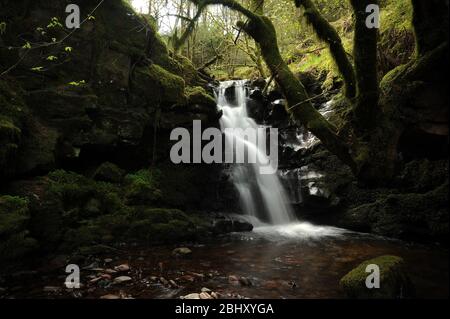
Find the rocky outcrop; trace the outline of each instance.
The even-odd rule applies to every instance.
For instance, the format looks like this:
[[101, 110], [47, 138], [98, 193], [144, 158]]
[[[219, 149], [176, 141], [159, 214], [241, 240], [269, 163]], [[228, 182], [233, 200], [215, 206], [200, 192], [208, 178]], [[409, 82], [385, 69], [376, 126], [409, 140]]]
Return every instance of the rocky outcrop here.
[[[25, 4], [11, 3], [0, 14], [0, 20], [7, 23], [8, 31], [1, 35], [4, 46], [23, 47], [23, 40], [17, 35], [27, 33], [31, 49], [26, 48], [9, 50], [2, 49], [0, 66], [3, 71], [20, 60], [16, 67], [0, 78], [0, 140], [4, 146], [0, 152], [0, 176], [10, 178], [17, 176], [41, 174], [61, 166], [79, 167], [94, 164], [113, 158], [119, 164], [126, 167], [130, 165], [128, 157], [133, 156], [133, 166], [140, 166], [158, 158], [159, 153], [165, 154], [170, 144], [167, 131], [178, 126], [189, 126], [193, 119], [202, 119], [208, 125], [216, 126], [219, 115], [213, 99], [201, 86], [205, 85], [188, 59], [170, 53], [152, 25], [119, 0], [104, 2], [81, 27], [66, 38], [64, 4], [58, 1], [49, 1], [45, 3], [29, 2]], [[85, 0], [78, 3], [85, 13], [94, 8], [94, 3]], [[53, 39], [65, 39], [63, 43], [52, 44]], [[19, 15], [22, 20], [18, 23], [10, 17]], [[40, 47], [36, 44], [43, 42], [50, 44]], [[28, 33], [31, 28], [39, 31]]]

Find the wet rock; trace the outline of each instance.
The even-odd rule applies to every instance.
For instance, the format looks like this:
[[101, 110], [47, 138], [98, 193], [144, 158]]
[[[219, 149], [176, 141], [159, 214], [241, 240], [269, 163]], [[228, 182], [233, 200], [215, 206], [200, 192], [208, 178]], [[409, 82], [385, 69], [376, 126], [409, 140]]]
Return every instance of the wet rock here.
[[114, 279], [114, 283], [119, 284], [125, 283], [131, 281], [132, 279], [131, 277], [127, 276], [119, 276]]
[[[411, 297], [414, 295], [414, 288], [406, 271], [404, 262], [402, 258], [395, 256], [385, 255], [365, 261], [345, 275], [340, 281], [340, 286], [349, 298], [368, 299], [386, 299], [384, 298], [393, 299]], [[367, 289], [366, 280], [370, 273], [366, 272], [366, 267], [369, 265], [378, 265], [380, 272], [380, 288]]]
[[275, 89], [270, 89], [267, 95], [268, 100], [272, 102], [277, 101], [275, 100], [283, 99], [283, 95], [282, 94], [279, 90]]
[[251, 87], [260, 88], [258, 89], [263, 90], [267, 84], [266, 80], [262, 77], [260, 77], [256, 79], [252, 81], [251, 81], [250, 85]]
[[251, 90], [249, 97], [250, 98], [258, 101], [262, 101], [264, 97], [261, 89], [253, 89], [255, 90]]
[[239, 279], [238, 277], [234, 275], [230, 275], [228, 278], [228, 282], [231, 284], [236, 286], [239, 285], [240, 281], [239, 283]]
[[171, 287], [174, 288], [179, 288], [178, 284], [173, 280], [169, 280], [169, 282], [168, 282]]
[[253, 229], [253, 225], [247, 221], [235, 220], [233, 222], [233, 231], [237, 232], [241, 232], [252, 231]]
[[252, 283], [248, 278], [244, 277], [240, 277], [239, 279], [239, 283], [243, 286], [247, 286], [247, 287], [252, 285]]
[[130, 268], [128, 264], [123, 264], [119, 265], [113, 268], [117, 271], [120, 272], [126, 272], [130, 270]]
[[231, 220], [229, 219], [218, 219], [220, 220], [215, 220], [213, 223], [213, 232], [217, 234], [223, 234], [232, 232], [233, 226], [233, 224]]
[[270, 117], [270, 121], [275, 122], [277, 122], [282, 121], [288, 118], [288, 114], [285, 107], [287, 102], [283, 99], [278, 99], [271, 103], [271, 108], [272, 110], [269, 115]]
[[172, 255], [178, 257], [186, 257], [191, 255], [192, 253], [192, 252], [189, 248], [185, 247], [180, 247], [182, 248], [177, 248], [172, 251]]
[[215, 292], [211, 292], [211, 297], [213, 297], [215, 299], [219, 299], [220, 297], [220, 295], [219, 294]]
[[208, 293], [206, 292], [202, 292], [199, 294], [199, 298], [202, 299], [215, 299]]
[[224, 94], [226, 98], [226, 100], [230, 103], [235, 104], [236, 102], [236, 92], [235, 87], [236, 89], [236, 83], [233, 83], [233, 84], [226, 88], [225, 89]]
[[163, 277], [160, 277], [159, 279], [160, 283], [164, 285], [164, 286], [168, 286], [169, 285], [169, 281]]

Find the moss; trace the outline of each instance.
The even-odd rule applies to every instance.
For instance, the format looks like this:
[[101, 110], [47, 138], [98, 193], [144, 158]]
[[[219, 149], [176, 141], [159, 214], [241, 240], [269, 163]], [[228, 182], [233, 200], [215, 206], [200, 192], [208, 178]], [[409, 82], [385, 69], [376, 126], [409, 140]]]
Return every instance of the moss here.
[[0, 261], [16, 261], [37, 248], [38, 244], [36, 240], [29, 236], [28, 225], [29, 217], [28, 201], [24, 198], [5, 195], [0, 197]]
[[304, 15], [307, 20], [312, 26], [318, 37], [327, 44], [340, 73], [342, 76], [346, 85], [345, 91], [347, 98], [353, 98], [356, 93], [356, 86], [355, 73], [353, 67], [348, 58], [340, 37], [334, 28], [319, 12], [312, 1], [308, 0], [296, 0], [296, 6], [304, 8]]
[[29, 219], [28, 203], [26, 199], [19, 197], [10, 196], [6, 195], [0, 197], [0, 236], [11, 235], [20, 230], [24, 228], [25, 222]]
[[[395, 256], [385, 255], [365, 261], [359, 265], [343, 277], [340, 281], [340, 285], [349, 298], [359, 298], [363, 299], [372, 298], [380, 298], [385, 299], [411, 297], [413, 293], [413, 288], [409, 278], [404, 268], [404, 262], [402, 258]], [[368, 289], [366, 286], [366, 278], [370, 275], [366, 271], [366, 267], [371, 264], [373, 264], [378, 266], [380, 270], [380, 288]]]
[[141, 170], [133, 174], [130, 174], [125, 177], [125, 197], [129, 205], [137, 205], [152, 204], [158, 201], [162, 196], [161, 192], [158, 187], [160, 176], [160, 172], [157, 170]]
[[143, 209], [136, 209], [136, 212], [132, 215], [129, 228], [126, 236], [135, 240], [156, 243], [166, 243], [177, 242], [181, 240], [191, 239], [195, 236], [203, 233], [205, 228], [206, 228], [205, 221], [194, 217], [176, 209], [165, 209], [161, 208], [149, 209], [141, 208]]
[[30, 253], [36, 251], [38, 247], [38, 242], [34, 238], [30, 237], [28, 231], [22, 231], [22, 232], [14, 234], [1, 242], [0, 247], [0, 262], [5, 261], [13, 261], [18, 262], [22, 258], [26, 256]]
[[448, 181], [438, 187], [425, 193], [388, 194], [374, 202], [356, 207], [346, 212], [342, 219], [342, 226], [354, 229], [363, 230], [386, 236], [410, 240], [431, 241], [445, 241], [448, 235], [449, 228], [448, 207]]
[[174, 104], [184, 104], [186, 99], [184, 94], [185, 84], [184, 80], [180, 77], [166, 70], [160, 66], [155, 64], [149, 66], [136, 68], [134, 75], [133, 88], [136, 94], [145, 96], [150, 105], [161, 104], [173, 105]]
[[197, 86], [195, 87], [187, 87], [186, 90], [186, 94], [188, 102], [188, 104], [201, 104], [212, 107], [215, 107], [216, 105], [215, 99], [210, 95], [206, 92], [204, 88]]
[[109, 162], [105, 162], [98, 167], [94, 174], [93, 178], [98, 181], [102, 181], [116, 183], [120, 183], [122, 180], [125, 173], [124, 171], [114, 164]]

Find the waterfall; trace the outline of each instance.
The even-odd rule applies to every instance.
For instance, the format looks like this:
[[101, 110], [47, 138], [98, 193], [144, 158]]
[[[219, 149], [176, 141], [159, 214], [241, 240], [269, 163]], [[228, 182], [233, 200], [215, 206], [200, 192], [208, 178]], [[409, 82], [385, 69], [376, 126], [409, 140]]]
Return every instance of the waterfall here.
[[[244, 164], [233, 164], [232, 171], [232, 181], [239, 194], [242, 208], [247, 215], [253, 216], [265, 222], [279, 225], [293, 222], [295, 219], [286, 194], [278, 177], [277, 173], [273, 174], [261, 174], [259, 169], [260, 163], [246, 163]], [[224, 113], [220, 121], [221, 128], [225, 136], [225, 143], [232, 147], [238, 143], [242, 143], [247, 154], [256, 154], [260, 158], [267, 159], [267, 155], [265, 150], [261, 150], [258, 145], [248, 141], [239, 132], [233, 131], [233, 133], [225, 131], [226, 128], [239, 128], [243, 129], [252, 128], [256, 130], [259, 126], [252, 118], [248, 117], [247, 106], [247, 89], [245, 86], [245, 81], [227, 81], [221, 83], [216, 97], [218, 106]], [[227, 99], [226, 92], [233, 97]]]

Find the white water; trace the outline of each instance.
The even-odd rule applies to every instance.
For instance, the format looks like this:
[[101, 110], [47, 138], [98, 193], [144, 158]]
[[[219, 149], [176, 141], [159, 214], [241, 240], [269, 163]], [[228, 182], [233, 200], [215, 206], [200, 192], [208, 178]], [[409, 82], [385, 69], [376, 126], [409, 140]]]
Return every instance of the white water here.
[[[240, 195], [240, 199], [244, 212], [248, 215], [256, 217], [268, 223], [278, 225], [287, 224], [295, 221], [294, 215], [288, 201], [287, 196], [276, 173], [274, 174], [260, 174], [260, 163], [247, 163], [245, 164], [234, 164], [232, 175], [233, 182]], [[220, 123], [223, 132], [227, 128], [241, 128], [243, 129], [252, 128], [256, 130], [259, 126], [252, 118], [248, 117], [247, 108], [247, 95], [244, 81], [228, 81], [221, 83], [217, 96], [217, 101], [218, 107], [222, 109], [223, 113]], [[230, 147], [239, 143], [243, 144], [248, 157], [256, 154], [256, 158], [263, 158], [268, 161], [267, 154], [258, 148], [258, 145], [246, 140], [244, 136], [238, 132], [230, 130], [234, 132], [225, 132], [225, 141]], [[235, 88], [236, 102], [232, 104], [228, 102], [225, 96], [225, 89], [234, 83], [236, 84]]]

